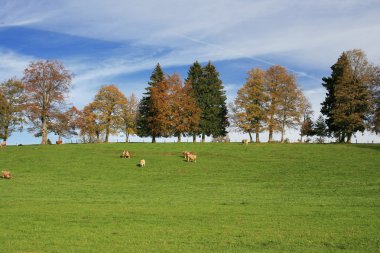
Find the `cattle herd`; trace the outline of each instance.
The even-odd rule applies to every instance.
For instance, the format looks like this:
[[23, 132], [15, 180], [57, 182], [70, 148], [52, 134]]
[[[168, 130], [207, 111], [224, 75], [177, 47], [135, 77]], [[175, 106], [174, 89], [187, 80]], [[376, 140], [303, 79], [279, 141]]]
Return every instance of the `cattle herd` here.
[[[181, 153], [182, 154], [188, 163], [189, 162], [196, 162], [197, 157], [193, 152], [185, 151]], [[132, 156], [130, 151], [126, 150], [124, 150], [120, 156], [122, 158], [126, 158], [130, 159]], [[146, 161], [143, 159], [141, 159], [139, 165], [141, 167], [145, 167]]]

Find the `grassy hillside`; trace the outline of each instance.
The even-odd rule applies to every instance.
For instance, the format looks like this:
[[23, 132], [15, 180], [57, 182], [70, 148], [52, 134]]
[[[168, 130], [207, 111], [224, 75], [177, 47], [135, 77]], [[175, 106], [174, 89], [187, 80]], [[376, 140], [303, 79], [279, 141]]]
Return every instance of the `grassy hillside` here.
[[[201, 144], [125, 144], [115, 144], [69, 145], [8, 147], [0, 150], [0, 170], [9, 169], [15, 177], [11, 180], [0, 180], [0, 252], [341, 252], [380, 252], [380, 145], [252, 144], [245, 146], [236, 143], [222, 144], [211, 143]], [[186, 163], [180, 153], [185, 150], [194, 151], [198, 156], [197, 163]], [[130, 150], [134, 156], [131, 160], [118, 158], [123, 149]], [[146, 159], [146, 168], [141, 168], [137, 166], [140, 159]]]

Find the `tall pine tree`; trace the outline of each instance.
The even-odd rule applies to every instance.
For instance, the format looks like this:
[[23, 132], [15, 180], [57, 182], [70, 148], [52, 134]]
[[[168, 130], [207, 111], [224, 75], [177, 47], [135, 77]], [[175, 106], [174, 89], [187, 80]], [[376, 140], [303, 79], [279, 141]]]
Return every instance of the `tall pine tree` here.
[[222, 82], [219, 78], [219, 74], [216, 69], [214, 65], [212, 65], [210, 61], [203, 69], [203, 75], [202, 86], [200, 90], [202, 93], [202, 98], [200, 106], [201, 110], [202, 110], [200, 124], [200, 129], [202, 136], [202, 142], [205, 142], [205, 137], [211, 135], [215, 137], [221, 136], [225, 136], [227, 132], [226, 128], [229, 126], [228, 117], [227, 118], [228, 112], [226, 104], [226, 97], [224, 89]]
[[151, 97], [152, 87], [154, 87], [158, 84], [164, 80], [164, 74], [159, 63], [158, 63], [152, 74], [148, 83], [150, 85], [146, 89], [144, 95], [139, 104], [139, 110], [137, 122], [137, 132], [138, 136], [142, 137], [146, 137], [151, 136], [152, 138], [152, 143], [156, 143], [156, 137], [159, 137], [159, 134], [156, 133], [152, 119], [154, 119], [153, 105]]
[[[186, 80], [185, 79], [185, 83], [190, 84], [193, 94], [198, 106], [202, 112], [203, 109], [201, 105], [205, 103], [201, 102], [204, 100], [203, 87], [203, 72], [202, 67], [199, 63], [198, 61], [197, 61], [193, 63], [188, 72], [188, 76]], [[196, 136], [199, 135], [199, 127], [195, 126], [192, 133], [193, 137], [193, 142], [196, 142]]]

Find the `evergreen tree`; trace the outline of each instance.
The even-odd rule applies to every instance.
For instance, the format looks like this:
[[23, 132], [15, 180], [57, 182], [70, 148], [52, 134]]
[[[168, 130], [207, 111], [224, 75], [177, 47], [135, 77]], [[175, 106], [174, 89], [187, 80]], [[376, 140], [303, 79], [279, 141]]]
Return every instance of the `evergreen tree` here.
[[228, 114], [226, 103], [226, 97], [224, 89], [222, 82], [219, 78], [219, 74], [214, 66], [209, 62], [206, 66], [202, 68], [203, 72], [201, 82], [202, 86], [197, 89], [197, 94], [201, 94], [201, 96], [198, 100], [198, 104], [202, 111], [201, 115], [200, 124], [200, 131], [202, 135], [202, 142], [204, 142], [206, 136], [212, 135], [215, 137], [221, 136], [225, 136], [227, 133], [226, 129], [229, 125], [227, 114]]
[[[186, 80], [185, 81], [186, 84], [190, 84], [193, 94], [198, 106], [201, 110], [202, 112], [202, 105], [204, 105], [203, 101], [204, 99], [204, 94], [203, 89], [204, 91], [203, 84], [203, 72], [202, 67], [199, 63], [198, 61], [197, 61], [193, 63], [188, 72], [188, 76]], [[193, 128], [194, 131], [191, 133], [193, 136], [193, 142], [196, 142], [196, 137], [199, 133], [199, 129], [198, 126]]]
[[326, 116], [326, 123], [328, 128], [328, 132], [338, 138], [339, 142], [351, 142], [351, 137], [355, 132], [359, 131], [363, 132], [366, 128], [371, 105], [371, 100], [370, 83], [372, 75], [371, 68], [364, 53], [360, 50], [352, 50], [343, 53], [335, 64], [331, 67], [332, 71], [331, 77], [323, 78], [323, 85], [327, 91], [325, 100], [322, 104], [321, 113]]
[[325, 120], [322, 115], [320, 115], [315, 123], [314, 130], [313, 128], [313, 132], [317, 137], [318, 135], [318, 143], [323, 143], [324, 141], [324, 137], [326, 137], [327, 133], [327, 126], [325, 122]]
[[153, 115], [152, 105], [153, 105], [151, 97], [151, 89], [164, 80], [164, 74], [159, 63], [158, 63], [152, 74], [148, 83], [150, 85], [146, 89], [146, 91], [139, 104], [137, 124], [137, 134], [141, 137], [145, 137], [152, 136], [152, 143], [156, 143], [156, 137], [160, 137], [154, 132], [154, 125], [152, 121], [154, 114]]

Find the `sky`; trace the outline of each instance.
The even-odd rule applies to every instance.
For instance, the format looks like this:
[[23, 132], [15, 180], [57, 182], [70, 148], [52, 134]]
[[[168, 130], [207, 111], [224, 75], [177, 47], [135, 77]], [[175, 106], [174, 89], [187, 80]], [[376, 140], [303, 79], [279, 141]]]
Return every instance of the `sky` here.
[[[224, 85], [229, 102], [233, 101], [238, 89], [242, 87], [247, 77], [248, 70], [258, 67], [266, 69], [273, 65], [280, 64], [296, 75], [298, 82], [311, 102], [315, 113], [314, 118], [319, 117], [320, 105], [326, 95], [320, 78], [331, 75], [331, 67], [343, 51], [359, 48], [365, 51], [370, 62], [380, 66], [380, 0], [321, 0], [317, 1], [299, 0], [165, 0], [158, 1], [150, 0], [88, 0], [0, 0], [0, 83], [14, 76], [21, 78], [24, 70], [32, 61], [47, 59], [56, 59], [62, 62], [74, 75], [68, 101], [80, 109], [93, 100], [95, 94], [102, 85], [114, 84], [129, 97], [134, 92], [140, 99], [156, 63], [160, 63], [166, 74], [178, 73], [185, 80], [190, 65], [196, 60], [205, 65], [209, 60], [216, 66]], [[30, 133], [13, 133], [7, 143], [11, 144], [26, 143], [40, 143]], [[380, 142], [380, 137], [368, 133], [360, 134], [353, 139], [359, 142]], [[297, 131], [289, 130], [286, 136], [292, 141], [296, 141], [298, 137]], [[230, 138], [236, 141], [248, 136], [231, 131]], [[114, 136], [112, 141], [123, 141], [123, 136]], [[265, 142], [267, 135], [263, 134], [261, 139]], [[133, 141], [143, 141], [134, 136]], [[54, 141], [57, 136], [48, 136]]]

